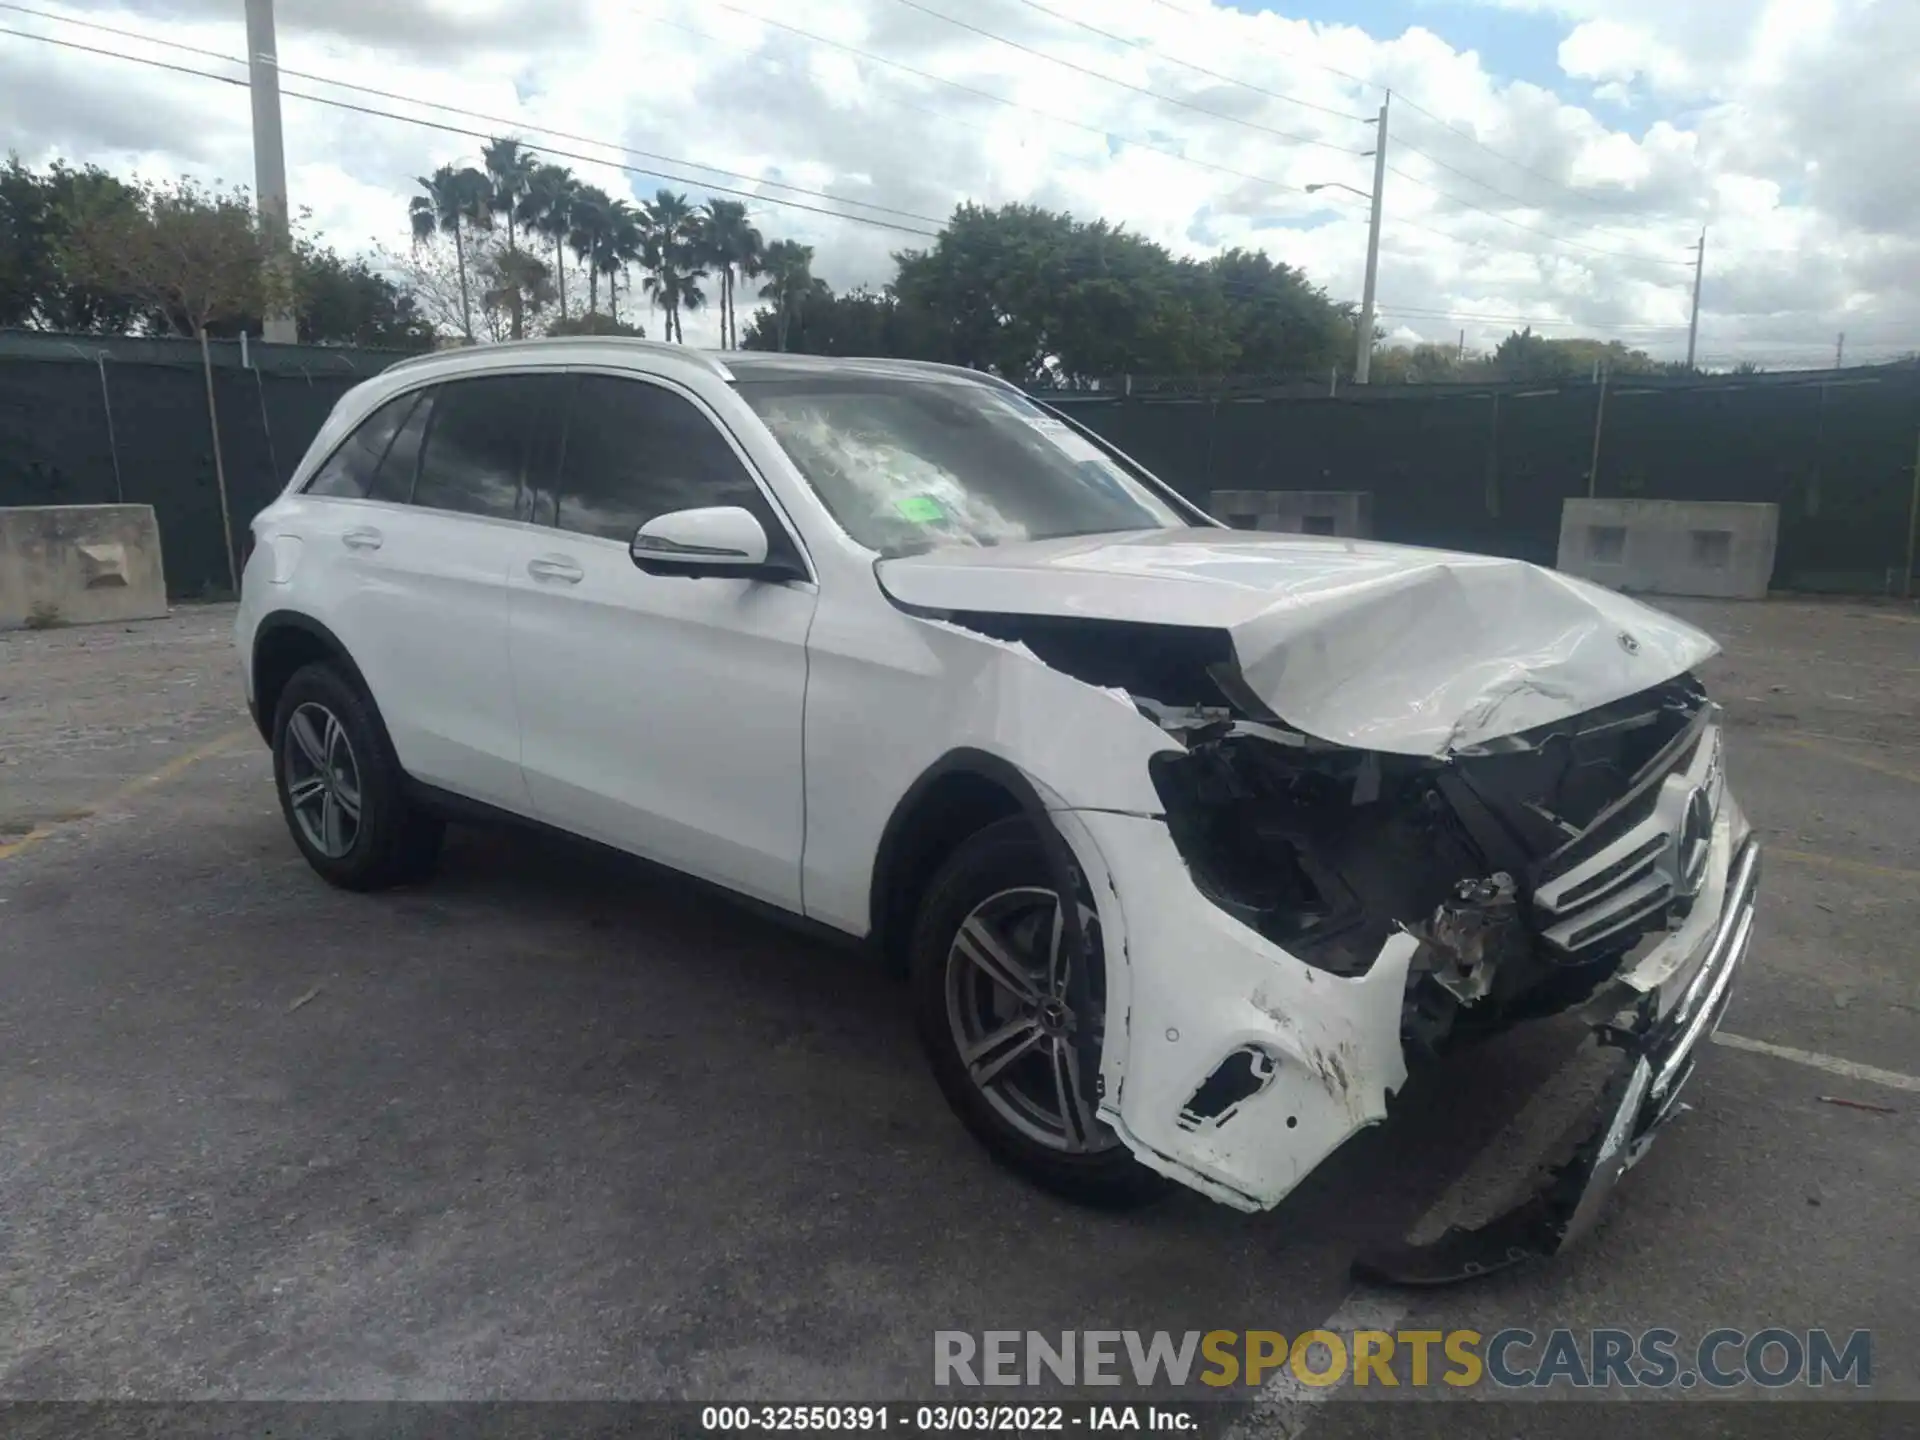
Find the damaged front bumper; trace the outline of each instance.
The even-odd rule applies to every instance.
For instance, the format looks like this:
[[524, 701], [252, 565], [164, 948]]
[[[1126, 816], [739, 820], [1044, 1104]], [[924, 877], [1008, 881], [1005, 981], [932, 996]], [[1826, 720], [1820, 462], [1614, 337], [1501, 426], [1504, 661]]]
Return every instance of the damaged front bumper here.
[[1760, 857], [1758, 841], [1746, 838], [1726, 879], [1724, 902], [1701, 953], [1664, 985], [1648, 992], [1596, 1031], [1602, 1044], [1616, 1048], [1621, 1056], [1589, 1117], [1575, 1127], [1565, 1159], [1548, 1172], [1546, 1183], [1501, 1215], [1475, 1228], [1451, 1228], [1428, 1245], [1395, 1245], [1364, 1254], [1354, 1264], [1356, 1279], [1404, 1285], [1439, 1285], [1483, 1275], [1530, 1258], [1552, 1256], [1587, 1233], [1596, 1222], [1613, 1187], [1647, 1150], [1661, 1126], [1679, 1111], [1678, 1096], [1696, 1066], [1698, 1046], [1715, 1032], [1728, 1005], [1734, 976], [1748, 948], [1753, 930]]
[[[1390, 936], [1365, 974], [1341, 975], [1308, 964], [1226, 914], [1197, 890], [1163, 820], [1133, 814], [1074, 810], [1054, 816], [1093, 881], [1108, 964], [1108, 1033], [1101, 1059], [1101, 1116], [1146, 1166], [1236, 1208], [1251, 1211], [1273, 1207], [1356, 1130], [1385, 1118], [1387, 1097], [1407, 1081], [1401, 1022], [1408, 975], [1422, 942], [1404, 929]], [[1717, 818], [1697, 903], [1681, 925], [1633, 961], [1586, 1011], [1603, 1042], [1620, 1048], [1621, 1068], [1601, 1098], [1594, 1123], [1544, 1189], [1486, 1227], [1449, 1233], [1431, 1247], [1402, 1246], [1367, 1256], [1359, 1267], [1376, 1279], [1440, 1284], [1562, 1248], [1590, 1227], [1611, 1188], [1672, 1114], [1701, 1042], [1717, 1025], [1752, 930], [1760, 851], [1731, 799]]]

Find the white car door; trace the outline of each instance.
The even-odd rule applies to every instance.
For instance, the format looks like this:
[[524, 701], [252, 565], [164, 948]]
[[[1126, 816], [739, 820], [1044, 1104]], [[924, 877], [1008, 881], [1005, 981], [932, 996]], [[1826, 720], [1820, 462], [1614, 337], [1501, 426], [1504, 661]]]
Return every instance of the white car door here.
[[368, 683], [404, 769], [416, 780], [519, 813], [529, 808], [519, 763], [519, 727], [508, 660], [509, 570], [527, 546], [531, 489], [525, 473], [550, 454], [558, 428], [552, 419], [564, 380], [558, 372], [546, 375], [498, 375], [446, 382], [419, 393], [384, 457], [368, 500], [335, 506], [316, 541], [331, 557], [323, 611]]
[[581, 371], [570, 377], [558, 481], [552, 493], [536, 497], [536, 514], [554, 527], [523, 549], [511, 576], [511, 668], [520, 716], [522, 766], [538, 818], [798, 912], [803, 837], [802, 726], [807, 668], [806, 639], [818, 592], [812, 581], [647, 574], [635, 566], [628, 549], [638, 527], [661, 513], [706, 506], [739, 505], [752, 511], [768, 531], [770, 554], [800, 561], [797, 547], [730, 436], [696, 398], [667, 382], [632, 375]]

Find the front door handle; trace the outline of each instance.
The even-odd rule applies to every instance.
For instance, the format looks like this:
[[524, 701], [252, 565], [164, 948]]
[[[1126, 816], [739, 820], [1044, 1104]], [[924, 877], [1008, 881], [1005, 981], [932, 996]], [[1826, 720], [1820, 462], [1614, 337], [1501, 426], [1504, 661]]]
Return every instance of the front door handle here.
[[584, 577], [584, 571], [578, 564], [563, 556], [543, 556], [529, 561], [527, 571], [535, 580], [572, 584], [578, 584]]
[[383, 535], [375, 528], [358, 528], [343, 533], [341, 537], [342, 543], [351, 549], [362, 550], [378, 550], [383, 542]]

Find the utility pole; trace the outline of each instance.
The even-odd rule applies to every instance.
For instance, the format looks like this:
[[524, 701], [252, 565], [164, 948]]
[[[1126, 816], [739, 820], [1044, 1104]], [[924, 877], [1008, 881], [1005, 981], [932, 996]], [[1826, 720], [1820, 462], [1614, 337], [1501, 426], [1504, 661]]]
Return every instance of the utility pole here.
[[1361, 316], [1358, 330], [1355, 372], [1355, 384], [1369, 384], [1370, 365], [1375, 317], [1376, 290], [1386, 168], [1389, 108], [1391, 95], [1389, 90], [1384, 97], [1377, 118], [1374, 176]]
[[1843, 368], [1844, 361], [1845, 331], [1839, 333], [1836, 344], [1835, 369]]
[[1706, 232], [1703, 227], [1697, 248], [1695, 285], [1694, 285], [1687, 357], [1687, 367], [1690, 372], [1695, 368], [1695, 361], [1703, 275]]
[[296, 343], [298, 330], [290, 308], [288, 293], [292, 276], [289, 209], [282, 130], [273, 0], [244, 0], [247, 35], [258, 211], [269, 251], [269, 298], [262, 339], [272, 343]]

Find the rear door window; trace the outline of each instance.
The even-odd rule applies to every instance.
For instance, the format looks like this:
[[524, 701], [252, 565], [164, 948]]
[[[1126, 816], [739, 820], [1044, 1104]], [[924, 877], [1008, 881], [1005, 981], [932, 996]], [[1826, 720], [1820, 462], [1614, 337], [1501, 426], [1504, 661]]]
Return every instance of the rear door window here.
[[422, 397], [414, 391], [391, 400], [374, 411], [339, 446], [304, 488], [307, 495], [343, 498], [406, 498], [406, 496], [374, 495], [376, 479], [394, 441]]
[[526, 519], [531, 511], [527, 495], [547, 478], [541, 472], [564, 393], [562, 376], [517, 373], [455, 381], [436, 387], [411, 500], [415, 506], [501, 519]]

